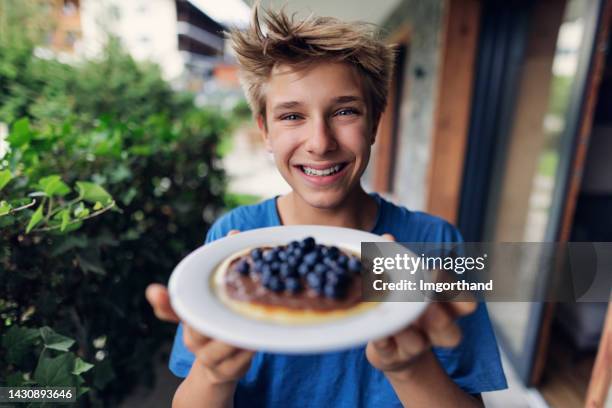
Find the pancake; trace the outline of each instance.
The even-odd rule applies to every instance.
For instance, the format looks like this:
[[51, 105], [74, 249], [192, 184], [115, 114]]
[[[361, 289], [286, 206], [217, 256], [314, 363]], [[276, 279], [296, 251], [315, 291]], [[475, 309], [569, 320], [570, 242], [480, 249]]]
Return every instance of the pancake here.
[[350, 251], [329, 246], [317, 245], [311, 237], [301, 241], [275, 247], [271, 246], [245, 249], [229, 257], [218, 265], [212, 277], [215, 291], [221, 301], [236, 312], [250, 318], [284, 324], [302, 324], [317, 323], [344, 317], [370, 309], [375, 303], [361, 301], [362, 285], [358, 256]]

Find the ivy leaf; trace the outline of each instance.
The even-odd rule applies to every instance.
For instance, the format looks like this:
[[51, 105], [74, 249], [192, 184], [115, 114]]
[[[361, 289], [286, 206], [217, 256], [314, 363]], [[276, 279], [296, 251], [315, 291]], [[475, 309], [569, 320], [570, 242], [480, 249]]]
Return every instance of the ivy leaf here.
[[43, 205], [41, 204], [34, 213], [31, 218], [26, 229], [26, 233], [29, 233], [43, 218]]
[[12, 364], [20, 365], [27, 354], [28, 348], [34, 345], [39, 338], [39, 330], [12, 325], [2, 337], [2, 341], [1, 343], [3, 348], [6, 352], [6, 361]]
[[94, 367], [94, 365], [87, 362], [78, 357], [77, 357], [75, 361], [74, 367], [72, 371], [72, 374], [77, 375], [79, 375], [88, 371], [92, 368]]
[[40, 358], [34, 373], [34, 380], [41, 386], [75, 386], [75, 378], [71, 371], [73, 370], [75, 357], [72, 353], [63, 353], [58, 356], [53, 358], [47, 356], [43, 353]]
[[47, 196], [64, 196], [71, 191], [69, 187], [62, 181], [59, 175], [50, 175], [39, 180], [39, 185]]
[[77, 182], [77, 187], [79, 191], [81, 197], [86, 201], [94, 204], [98, 201], [105, 204], [109, 203], [112, 199], [111, 195], [102, 187], [96, 184], [89, 182]]
[[8, 202], [4, 201], [0, 201], [0, 216], [2, 216], [8, 214], [12, 208], [11, 206]]
[[7, 169], [0, 171], [0, 189], [1, 191], [12, 178], [11, 172]]
[[75, 343], [75, 340], [57, 333], [47, 326], [40, 328], [40, 333], [44, 343], [45, 347], [51, 349], [59, 351], [68, 351], [71, 346]]
[[61, 224], [60, 231], [63, 232], [65, 231], [67, 226], [70, 221], [70, 209], [65, 209], [60, 211], [61, 217]]
[[29, 120], [26, 118], [21, 118], [14, 123], [12, 127], [11, 131], [7, 139], [12, 147], [18, 148], [30, 142], [32, 138], [32, 134], [30, 130]]
[[83, 218], [87, 217], [90, 213], [90, 210], [87, 208], [79, 208], [76, 212], [75, 210], [75, 215], [79, 218]]

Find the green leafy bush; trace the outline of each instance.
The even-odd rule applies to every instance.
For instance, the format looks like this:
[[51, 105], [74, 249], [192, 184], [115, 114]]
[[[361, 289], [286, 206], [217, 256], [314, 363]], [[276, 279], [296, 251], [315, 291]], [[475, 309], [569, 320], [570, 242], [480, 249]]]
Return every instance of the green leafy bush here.
[[205, 231], [223, 208], [225, 180], [216, 148], [229, 129], [229, 121], [217, 111], [196, 110], [189, 96], [173, 92], [155, 67], [136, 63], [112, 41], [103, 57], [74, 67], [34, 57], [27, 41], [20, 46], [0, 37], [0, 55], [12, 55], [0, 63], [0, 121], [11, 124], [8, 138], [10, 153], [0, 161], [0, 278], [0, 384], [56, 384], [45, 373], [56, 370], [62, 382], [76, 385], [82, 394], [81, 405], [114, 406], [137, 385], [153, 383], [153, 356], [172, 335], [174, 327], [156, 321], [143, 295], [148, 282], [165, 282], [178, 260], [203, 242]]

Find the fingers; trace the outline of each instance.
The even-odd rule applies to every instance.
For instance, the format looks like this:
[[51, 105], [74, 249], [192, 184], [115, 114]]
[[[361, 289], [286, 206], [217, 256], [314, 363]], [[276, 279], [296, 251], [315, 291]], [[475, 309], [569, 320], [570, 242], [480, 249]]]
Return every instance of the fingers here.
[[219, 341], [210, 341], [202, 347], [197, 350], [197, 357], [202, 363], [208, 367], [214, 367], [241, 351], [241, 349]]
[[476, 311], [477, 307], [478, 307], [478, 303], [474, 301], [465, 301], [463, 302], [452, 302], [448, 304], [453, 314], [458, 317], [468, 315]]
[[394, 355], [396, 350], [396, 345], [394, 340], [391, 336], [383, 339], [371, 342], [372, 346], [381, 358], [381, 359], [385, 359], [390, 357]]
[[235, 229], [231, 230], [230, 230], [227, 235], [230, 236], [237, 234], [241, 231], [237, 230], [233, 230]]
[[197, 354], [199, 349], [206, 345], [206, 344], [212, 340], [206, 336], [201, 334], [194, 329], [189, 326], [185, 324], [183, 327], [183, 341], [185, 345], [189, 350], [195, 354]]
[[415, 326], [409, 326], [408, 328], [402, 331], [395, 336], [395, 340], [397, 345], [397, 352], [399, 360], [408, 361], [428, 349], [430, 345], [429, 342], [423, 334]]
[[366, 349], [366, 355], [369, 361], [376, 367], [384, 371], [391, 372], [401, 370], [407, 367], [419, 356], [425, 351], [429, 349], [429, 343], [423, 333], [415, 326], [410, 326], [391, 337], [371, 342]]
[[383, 238], [388, 240], [391, 241], [396, 241], [393, 235], [388, 233], [386, 233], [382, 235]]
[[172, 308], [166, 287], [160, 284], [150, 284], [146, 289], [145, 295], [152, 307], [156, 317], [162, 320], [175, 323], [180, 320]]
[[245, 373], [250, 365], [254, 352], [247, 350], [237, 349], [237, 352], [230, 357], [220, 363], [217, 367], [217, 371], [222, 375], [226, 376], [235, 375], [240, 377]]
[[462, 337], [460, 328], [455, 321], [455, 317], [445, 304], [441, 303], [432, 303], [426, 310], [417, 323], [427, 335], [432, 345], [440, 347], [456, 347], [460, 342]]

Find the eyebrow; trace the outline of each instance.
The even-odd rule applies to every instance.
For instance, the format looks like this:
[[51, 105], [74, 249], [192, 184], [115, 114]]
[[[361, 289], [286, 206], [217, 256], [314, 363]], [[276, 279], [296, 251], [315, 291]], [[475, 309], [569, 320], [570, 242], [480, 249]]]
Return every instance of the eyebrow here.
[[[298, 101], [288, 101], [286, 102], [279, 103], [273, 107], [273, 112], [275, 112], [286, 109], [292, 109], [298, 107], [302, 105], [302, 103]], [[333, 99], [333, 103], [338, 104], [343, 103], [354, 102], [356, 101], [361, 102], [362, 98], [358, 96], [350, 95], [343, 95], [345, 96], [340, 96]]]
[[301, 103], [297, 101], [290, 101], [286, 102], [283, 102], [278, 104], [273, 107], [273, 112], [279, 111], [285, 109], [292, 109], [296, 107], [301, 105]]
[[346, 96], [341, 96], [333, 99], [334, 103], [343, 103], [359, 101], [360, 103], [362, 100], [362, 98], [358, 96], [350, 95], [344, 95]]

